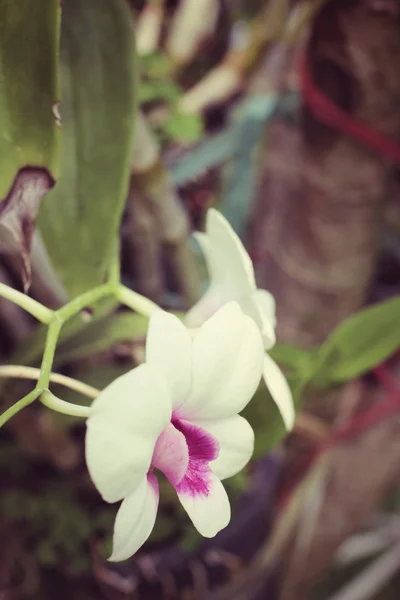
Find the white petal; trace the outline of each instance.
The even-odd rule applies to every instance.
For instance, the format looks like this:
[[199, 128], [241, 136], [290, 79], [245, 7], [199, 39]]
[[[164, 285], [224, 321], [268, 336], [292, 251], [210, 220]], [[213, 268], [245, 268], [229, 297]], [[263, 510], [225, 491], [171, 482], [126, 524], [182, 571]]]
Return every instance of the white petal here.
[[206, 266], [210, 274], [212, 270], [213, 265], [212, 260], [212, 248], [210, 239], [207, 233], [199, 232], [193, 232], [193, 238], [197, 241], [199, 245], [205, 260]]
[[[227, 278], [230, 274], [230, 266], [226, 261], [226, 256], [220, 256], [217, 249], [214, 257], [210, 238], [207, 234], [196, 232], [193, 235], [198, 242], [204, 255], [210, 279], [210, 284], [207, 290], [197, 303], [186, 313], [184, 320], [186, 326], [190, 328], [198, 328], [220, 308], [227, 302], [237, 300], [237, 296], [243, 295], [240, 279], [236, 287], [235, 282], [227, 282]], [[213, 211], [218, 215], [218, 211]], [[245, 288], [248, 289], [247, 283]], [[225, 218], [221, 218], [226, 222]]]
[[86, 437], [86, 459], [89, 472], [93, 482], [105, 501], [114, 502], [121, 500], [135, 488], [137, 481], [146, 474], [153, 451], [154, 445], [139, 434], [134, 436], [130, 434], [119, 432], [116, 428], [89, 422]]
[[216, 421], [194, 421], [194, 424], [201, 427], [215, 437], [220, 447], [218, 458], [210, 463], [211, 468], [218, 478], [222, 480], [233, 476], [244, 468], [251, 458], [254, 448], [254, 432], [247, 420], [237, 414], [233, 417]]
[[254, 270], [251, 260], [241, 241], [228, 222], [219, 211], [211, 208], [207, 211], [206, 224], [206, 233], [209, 237], [210, 243], [211, 278], [216, 281], [220, 282], [224, 282], [224, 287], [229, 287], [231, 294], [231, 299], [235, 300], [237, 296], [256, 289]]
[[146, 342], [146, 363], [155, 367], [163, 372], [171, 389], [173, 409], [179, 407], [187, 396], [189, 391], [191, 380], [191, 354], [192, 342], [188, 330], [177, 317], [162, 310], [154, 311], [150, 319]]
[[276, 305], [275, 300], [272, 294], [266, 290], [262, 289], [257, 289], [254, 293], [255, 300], [259, 307], [265, 319], [266, 319], [272, 323], [275, 328], [276, 325]]
[[279, 367], [268, 354], [265, 354], [264, 360], [263, 375], [264, 380], [281, 414], [287, 430], [291, 430], [294, 424], [295, 418], [295, 412], [292, 394], [286, 379]]
[[241, 308], [246, 315], [253, 319], [256, 324], [259, 328], [263, 339], [264, 349], [270, 349], [274, 345], [276, 340], [274, 320], [270, 319], [263, 311], [263, 306], [258, 301], [257, 296], [257, 292], [253, 292], [239, 298], [238, 302]]
[[86, 459], [90, 475], [99, 492], [108, 503], [120, 500], [133, 491], [148, 471], [157, 438], [170, 421], [172, 409], [169, 390], [162, 374], [151, 366], [142, 365], [118, 378], [102, 391], [92, 404], [91, 413], [87, 421], [86, 449]]
[[260, 332], [255, 323], [241, 311], [237, 303], [231, 302], [224, 306], [197, 331], [193, 341], [193, 377], [190, 395], [176, 415], [189, 420], [195, 419], [217, 419], [232, 416], [243, 410], [252, 397], [261, 379], [264, 353]]
[[231, 513], [229, 500], [225, 490], [222, 484], [215, 474], [210, 473], [209, 478], [209, 483], [210, 487], [208, 495], [194, 495], [182, 493], [178, 493], [178, 497], [182, 505], [188, 514], [194, 525], [201, 535], [205, 537], [213, 537], [221, 530], [229, 524]]
[[118, 511], [114, 525], [113, 544], [112, 556], [108, 560], [116, 562], [124, 560], [135, 554], [148, 538], [154, 526], [157, 513], [159, 497], [158, 482], [153, 474], [149, 474], [141, 483], [132, 494], [127, 497], [122, 503]]
[[[185, 323], [188, 327], [195, 328], [200, 326], [221, 307], [228, 301], [238, 301], [243, 295], [252, 294], [256, 289], [253, 265], [250, 258], [238, 236], [233, 230], [228, 221], [215, 209], [209, 209], [207, 215], [206, 234], [195, 232], [194, 236], [201, 248], [205, 259], [210, 279], [210, 284], [208, 289], [201, 299], [189, 310], [185, 317]], [[258, 323], [261, 327], [261, 319], [258, 315], [258, 309], [255, 307]], [[250, 315], [253, 319], [255, 315]]]
[[223, 306], [224, 303], [228, 301], [223, 295], [220, 286], [211, 283], [211, 285], [197, 303], [185, 314], [184, 321], [186, 327], [194, 329], [199, 327], [219, 309]]

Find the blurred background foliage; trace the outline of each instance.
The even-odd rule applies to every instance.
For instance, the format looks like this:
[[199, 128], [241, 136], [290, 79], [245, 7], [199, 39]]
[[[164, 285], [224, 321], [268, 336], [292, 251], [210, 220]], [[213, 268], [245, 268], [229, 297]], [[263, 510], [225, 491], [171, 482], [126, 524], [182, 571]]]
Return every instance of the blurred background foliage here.
[[[258, 284], [275, 294], [278, 312], [278, 342], [270, 355], [285, 369], [295, 398], [298, 421], [288, 437], [281, 418], [264, 385], [244, 412], [256, 432], [255, 459], [244, 472], [226, 482], [234, 508], [232, 524], [214, 540], [205, 542], [196, 535], [168, 485], [161, 481], [161, 505], [156, 527], [144, 551], [124, 565], [107, 564], [115, 507], [103, 503], [89, 480], [83, 457], [84, 425], [79, 419], [57, 415], [33, 404], [0, 431], [0, 592], [6, 600], [25, 598], [235, 598], [279, 600], [390, 600], [398, 597], [400, 556], [399, 493], [400, 458], [399, 429], [400, 267], [399, 148], [400, 39], [398, 2], [362, 0], [146, 0], [49, 0], [33, 10], [30, 0], [18, 0], [0, 5], [0, 282], [28, 290], [31, 296], [53, 309], [105, 280], [119, 266], [124, 283], [173, 311], [184, 312], [207, 287], [207, 275], [190, 231], [202, 227], [208, 206], [219, 207], [246, 244], [255, 265]], [[57, 349], [54, 368], [100, 389], [143, 359], [147, 320], [110, 301], [100, 301], [65, 324]], [[17, 307], [0, 298], [0, 360], [5, 364], [39, 365], [46, 331]], [[1, 381], [0, 402], [3, 410], [30, 389], [24, 382]], [[75, 392], [54, 388], [66, 401], [84, 402]]]

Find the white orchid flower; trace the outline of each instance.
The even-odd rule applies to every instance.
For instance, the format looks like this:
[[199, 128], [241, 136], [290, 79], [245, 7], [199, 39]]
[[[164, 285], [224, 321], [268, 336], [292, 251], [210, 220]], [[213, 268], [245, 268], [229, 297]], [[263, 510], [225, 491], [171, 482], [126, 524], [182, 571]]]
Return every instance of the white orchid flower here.
[[253, 320], [243, 314], [237, 303], [231, 301], [218, 311], [193, 336], [178, 318], [161, 310], [155, 311], [150, 319], [146, 343], [146, 362], [114, 381], [95, 399], [87, 422], [86, 459], [91, 478], [106, 502], [122, 501], [116, 517], [111, 560], [120, 561], [132, 556], [148, 538], [155, 524], [159, 495], [158, 484], [154, 471], [161, 471], [175, 488], [179, 499], [198, 531], [205, 537], [213, 537], [230, 522], [230, 504], [221, 480], [233, 476], [245, 466], [253, 454], [254, 434], [248, 422], [238, 414], [250, 401], [261, 379], [264, 351], [260, 332]]
[[[253, 264], [241, 241], [228, 222], [217, 210], [210, 208], [207, 213], [206, 222], [206, 232], [194, 234], [203, 252], [210, 278], [210, 286], [204, 295], [199, 301], [185, 316], [185, 324], [192, 329], [198, 327], [226, 302], [233, 301], [238, 302], [244, 313], [253, 319], [261, 331], [265, 350], [269, 351], [275, 343], [275, 328], [276, 322], [274, 297], [267, 291], [262, 289], [257, 289], [255, 279]], [[292, 395], [286, 379], [278, 366], [266, 352], [265, 354], [263, 372], [263, 378], [281, 414], [286, 427], [289, 431], [294, 426], [295, 414]]]

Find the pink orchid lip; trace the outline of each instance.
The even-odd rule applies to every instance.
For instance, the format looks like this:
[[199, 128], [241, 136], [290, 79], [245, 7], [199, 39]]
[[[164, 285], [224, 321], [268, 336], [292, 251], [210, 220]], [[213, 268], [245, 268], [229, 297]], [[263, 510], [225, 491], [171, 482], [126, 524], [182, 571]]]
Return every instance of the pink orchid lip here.
[[160, 435], [157, 441], [153, 455], [151, 467], [164, 473], [179, 494], [191, 495], [191, 497], [208, 496], [210, 489], [210, 477], [212, 473], [209, 463], [217, 458], [219, 453], [219, 445], [215, 438], [203, 429], [185, 420], [173, 417], [171, 422]]

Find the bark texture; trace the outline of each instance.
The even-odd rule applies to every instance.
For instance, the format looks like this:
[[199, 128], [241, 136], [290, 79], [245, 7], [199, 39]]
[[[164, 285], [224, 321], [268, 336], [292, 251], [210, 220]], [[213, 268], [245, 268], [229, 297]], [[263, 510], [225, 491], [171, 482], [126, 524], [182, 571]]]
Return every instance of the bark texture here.
[[[389, 188], [391, 165], [379, 155], [322, 123], [303, 105], [300, 111], [298, 127], [276, 122], [270, 129], [267, 165], [261, 182], [258, 202], [254, 212], [252, 231], [253, 248], [259, 285], [270, 289], [276, 297], [278, 310], [279, 337], [283, 341], [310, 347], [319, 344], [340, 321], [359, 308], [365, 299], [376, 262], [383, 209]], [[373, 129], [394, 140], [398, 139], [400, 131], [400, 114], [397, 109], [400, 97], [400, 31], [391, 11], [375, 10], [373, 1], [330, 1], [321, 11], [315, 21], [308, 48], [311, 74], [319, 88], [338, 106]]]
[[[297, 126], [277, 121], [269, 130], [266, 163], [250, 228], [258, 285], [269, 289], [276, 297], [278, 317], [278, 339], [302, 347], [318, 346], [342, 320], [359, 309], [366, 300], [379, 253], [383, 214], [390, 187], [393, 165], [378, 153], [322, 122], [303, 103], [299, 112]], [[331, 0], [322, 9], [314, 21], [307, 48], [311, 76], [321, 91], [348, 115], [395, 142], [400, 137], [400, 50], [399, 3], [390, 1], [356, 0]], [[350, 442], [343, 442], [331, 453], [312, 529], [307, 528], [308, 511], [298, 508], [295, 529], [280, 559], [282, 567], [280, 600], [306, 600], [314, 584], [327, 572], [336, 549], [347, 536], [366, 524], [387, 493], [400, 479], [399, 408], [391, 417], [379, 420]], [[271, 552], [266, 550], [254, 567], [251, 581], [255, 581], [271, 561]]]

